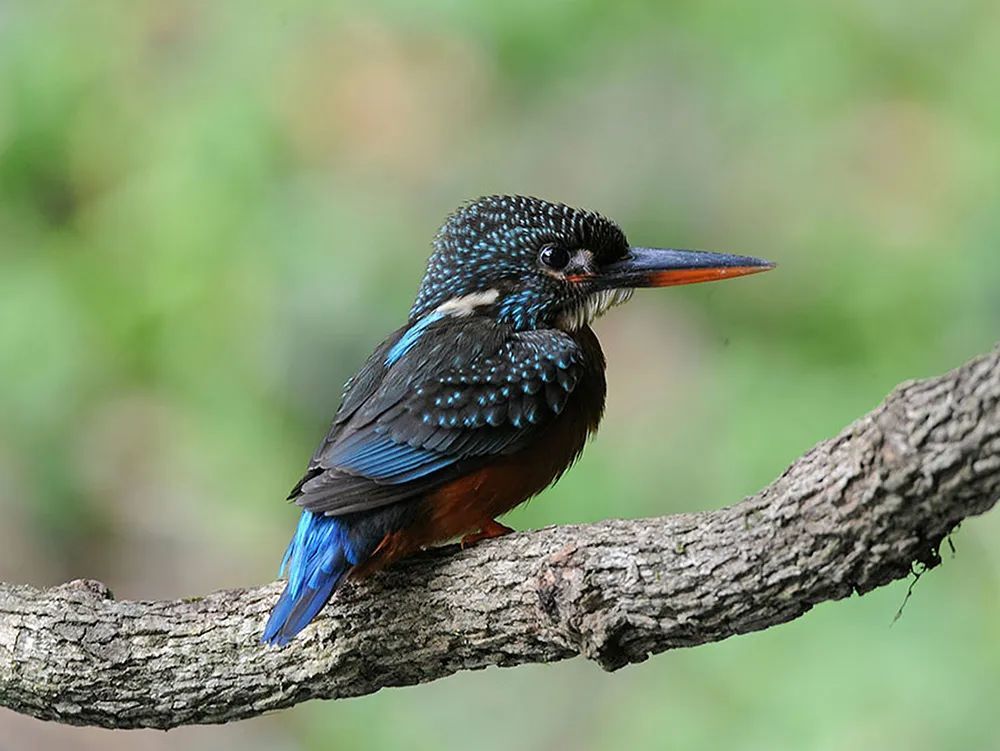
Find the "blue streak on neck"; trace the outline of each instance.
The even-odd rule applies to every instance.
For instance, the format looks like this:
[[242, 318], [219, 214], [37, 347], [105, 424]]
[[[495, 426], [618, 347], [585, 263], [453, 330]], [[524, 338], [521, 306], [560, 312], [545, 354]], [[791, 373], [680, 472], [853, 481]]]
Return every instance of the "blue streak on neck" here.
[[429, 325], [445, 317], [441, 312], [433, 311], [422, 318], [406, 331], [404, 335], [396, 342], [386, 355], [385, 365], [390, 366], [404, 356], [418, 341]]

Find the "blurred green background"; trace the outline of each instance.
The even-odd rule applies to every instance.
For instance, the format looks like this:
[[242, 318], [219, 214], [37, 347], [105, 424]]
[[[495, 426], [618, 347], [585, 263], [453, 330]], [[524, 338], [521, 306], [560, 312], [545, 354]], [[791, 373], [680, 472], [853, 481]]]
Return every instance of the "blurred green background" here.
[[[0, 579], [43, 586], [78, 577], [101, 578], [122, 598], [177, 597], [271, 580], [297, 516], [282, 500], [326, 427], [345, 380], [381, 337], [404, 320], [439, 221], [462, 200], [491, 192], [528, 193], [596, 209], [618, 220], [634, 242], [737, 251], [776, 259], [781, 267], [770, 275], [718, 285], [644, 292], [596, 326], [610, 358], [610, 396], [605, 426], [580, 463], [558, 486], [507, 519], [518, 528], [719, 507], [761, 488], [802, 452], [871, 408], [900, 380], [937, 374], [992, 346], [1000, 330], [1000, 8], [993, 0], [786, 2], [373, 2], [302, 2], [0, 2], [0, 519]], [[954, 538], [958, 554], [919, 582], [900, 622], [889, 627], [907, 584], [819, 608], [795, 623], [715, 645], [664, 655], [610, 676], [583, 662], [481, 672], [350, 701], [318, 702], [229, 727], [120, 734], [47, 725], [0, 710], [0, 748], [165, 749], [479, 748], [1000, 749], [1000, 546], [1000, 515], [970, 521]]]

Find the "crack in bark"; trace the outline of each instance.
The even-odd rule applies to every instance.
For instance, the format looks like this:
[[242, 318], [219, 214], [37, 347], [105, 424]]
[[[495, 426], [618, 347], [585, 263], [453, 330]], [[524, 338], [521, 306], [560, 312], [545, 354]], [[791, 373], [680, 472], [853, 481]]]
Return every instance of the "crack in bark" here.
[[241, 719], [310, 699], [358, 696], [387, 687], [423, 683], [464, 670], [558, 661], [581, 654], [611, 671], [672, 648], [693, 646], [776, 625], [805, 614], [817, 603], [862, 593], [911, 574], [916, 563], [928, 570], [940, 564], [940, 544], [964, 518], [989, 510], [1000, 495], [1000, 347], [939, 378], [903, 383], [878, 408], [802, 456], [767, 488], [733, 506], [710, 512], [552, 528], [511, 535], [460, 551], [455, 545], [425, 552], [359, 584], [346, 585], [320, 617], [287, 650], [268, 649], [257, 643], [265, 617], [280, 588], [278, 584], [167, 602], [116, 601], [105, 584], [81, 579], [47, 590], [0, 583], [0, 705], [47, 720], [112, 728], [167, 727]]

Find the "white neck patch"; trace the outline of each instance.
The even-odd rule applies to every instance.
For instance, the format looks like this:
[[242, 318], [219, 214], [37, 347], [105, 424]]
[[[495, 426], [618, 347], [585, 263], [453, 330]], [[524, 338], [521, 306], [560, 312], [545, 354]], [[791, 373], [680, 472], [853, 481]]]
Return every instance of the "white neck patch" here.
[[452, 298], [436, 308], [435, 312], [443, 315], [457, 317], [465, 317], [473, 314], [476, 308], [494, 304], [499, 297], [499, 291], [495, 289], [490, 289]]

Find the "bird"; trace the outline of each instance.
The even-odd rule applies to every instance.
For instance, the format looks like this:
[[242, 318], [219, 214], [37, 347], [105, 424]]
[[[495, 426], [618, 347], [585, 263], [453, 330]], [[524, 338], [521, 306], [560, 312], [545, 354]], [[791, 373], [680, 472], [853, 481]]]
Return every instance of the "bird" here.
[[363, 578], [418, 550], [458, 537], [465, 546], [514, 531], [496, 519], [555, 482], [575, 462], [602, 419], [606, 397], [605, 357], [590, 323], [611, 308], [627, 301], [636, 288], [679, 285], [738, 277], [772, 269], [772, 261], [726, 253], [631, 246], [619, 225], [598, 213], [528, 196], [492, 195], [469, 201], [447, 217], [434, 239], [432, 253], [406, 322], [381, 342], [346, 385], [332, 424], [288, 498], [302, 508], [298, 524], [281, 562], [279, 575], [287, 575], [285, 586], [265, 625], [262, 642], [284, 647], [317, 616], [343, 581]]

